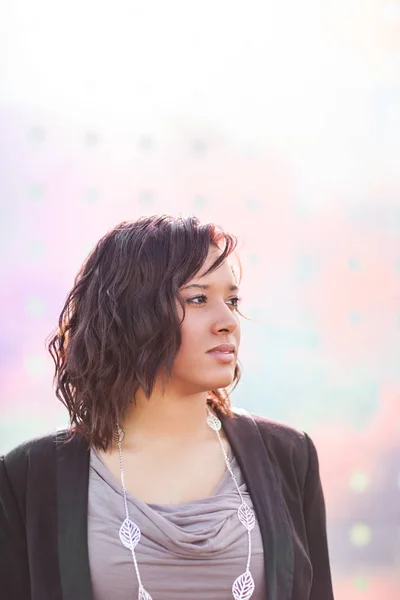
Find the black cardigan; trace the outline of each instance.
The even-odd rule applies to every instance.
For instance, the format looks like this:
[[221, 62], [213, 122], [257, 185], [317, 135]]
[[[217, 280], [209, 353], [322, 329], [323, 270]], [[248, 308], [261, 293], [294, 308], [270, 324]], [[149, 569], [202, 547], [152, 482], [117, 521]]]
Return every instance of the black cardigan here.
[[[23, 443], [0, 459], [0, 597], [9, 600], [92, 600], [92, 594], [87, 544], [87, 515], [89, 460], [88, 445], [83, 437], [77, 436], [67, 443], [62, 443], [69, 434], [63, 431]], [[221, 417], [224, 430], [244, 476], [260, 526], [265, 558], [266, 600], [333, 600], [333, 595], [327, 542], [325, 506], [315, 445], [307, 434], [283, 424], [235, 408], [235, 417]]]

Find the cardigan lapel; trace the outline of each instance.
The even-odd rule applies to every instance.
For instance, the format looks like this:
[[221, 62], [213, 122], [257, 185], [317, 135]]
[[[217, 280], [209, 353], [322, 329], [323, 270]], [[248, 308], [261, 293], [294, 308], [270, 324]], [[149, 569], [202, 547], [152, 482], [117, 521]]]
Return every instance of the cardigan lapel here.
[[252, 499], [263, 541], [267, 598], [271, 600], [291, 600], [292, 592], [294, 569], [294, 553], [290, 526], [286, 515], [283, 497], [271, 460], [256, 423], [249, 413], [242, 409], [233, 408], [236, 417], [226, 417], [220, 415], [224, 430], [240, 467], [250, 495]]
[[63, 600], [92, 600], [92, 592], [87, 541], [88, 494], [89, 462], [90, 454], [85, 438], [79, 437], [67, 441], [68, 435], [67, 431], [57, 432], [57, 503], [58, 525], [58, 548], [60, 572]]

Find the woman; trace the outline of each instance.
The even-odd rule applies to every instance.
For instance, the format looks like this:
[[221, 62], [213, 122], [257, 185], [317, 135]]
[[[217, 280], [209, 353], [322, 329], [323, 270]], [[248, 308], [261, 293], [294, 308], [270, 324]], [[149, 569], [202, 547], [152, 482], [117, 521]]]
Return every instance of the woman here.
[[213, 225], [201, 225], [196, 218], [174, 218], [163, 215], [121, 223], [101, 239], [80, 270], [60, 316], [58, 329], [48, 342], [55, 365], [56, 394], [69, 411], [70, 428], [23, 444], [4, 456], [0, 464], [0, 583], [6, 600], [121, 600], [129, 598], [160, 600], [184, 599], [333, 600], [327, 543], [324, 502], [315, 447], [308, 434], [232, 407], [226, 390], [239, 381], [238, 351], [240, 342], [239, 283], [234, 262], [236, 239]]

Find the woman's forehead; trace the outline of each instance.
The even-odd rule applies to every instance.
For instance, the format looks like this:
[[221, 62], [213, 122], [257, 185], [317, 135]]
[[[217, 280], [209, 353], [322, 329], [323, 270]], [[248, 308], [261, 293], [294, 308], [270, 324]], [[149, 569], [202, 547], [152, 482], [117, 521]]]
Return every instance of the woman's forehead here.
[[207, 264], [205, 263], [202, 268], [199, 272], [190, 282], [196, 282], [203, 283], [206, 281], [212, 285], [213, 281], [219, 282], [222, 278], [233, 284], [239, 285], [239, 279], [238, 275], [237, 270], [233, 261], [229, 260], [229, 256], [221, 265], [211, 272], [207, 274], [207, 271], [212, 265], [215, 261], [215, 259], [211, 261]]

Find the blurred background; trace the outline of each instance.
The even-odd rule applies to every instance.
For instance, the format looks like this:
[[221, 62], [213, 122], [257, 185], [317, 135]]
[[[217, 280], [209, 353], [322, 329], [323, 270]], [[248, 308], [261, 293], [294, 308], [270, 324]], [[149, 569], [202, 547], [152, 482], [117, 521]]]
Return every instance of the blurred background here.
[[316, 442], [326, 500], [333, 579], [336, 600], [399, 600], [400, 592], [400, 2], [379, 0], [229, 1], [137, 0], [93, 1], [15, 0], [3, 4], [0, 31], [1, 325], [0, 454], [26, 439], [65, 425], [68, 419], [52, 388], [53, 365], [43, 342], [54, 326], [77, 271], [95, 242], [118, 222], [153, 213], [195, 214], [203, 221], [214, 221], [238, 236], [243, 269], [242, 311], [254, 321], [244, 321], [241, 357], [244, 374], [232, 403], [307, 431]]

